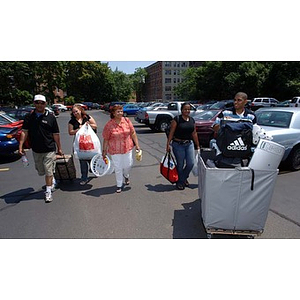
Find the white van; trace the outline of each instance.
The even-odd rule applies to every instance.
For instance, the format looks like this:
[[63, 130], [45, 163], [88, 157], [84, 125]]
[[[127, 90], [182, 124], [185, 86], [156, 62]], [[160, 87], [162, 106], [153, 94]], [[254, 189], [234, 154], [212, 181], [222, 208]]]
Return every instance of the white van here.
[[291, 107], [300, 107], [300, 98], [298, 95], [297, 97], [293, 97], [291, 100], [291, 101], [289, 105]]

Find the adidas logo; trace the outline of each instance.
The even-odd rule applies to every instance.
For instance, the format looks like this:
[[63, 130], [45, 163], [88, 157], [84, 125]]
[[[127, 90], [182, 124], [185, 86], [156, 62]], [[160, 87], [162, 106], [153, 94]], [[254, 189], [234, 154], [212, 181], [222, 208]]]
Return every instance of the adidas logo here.
[[234, 141], [229, 145], [227, 146], [227, 150], [233, 150], [242, 151], [246, 151], [247, 149], [247, 145], [245, 145], [241, 137], [238, 138], [238, 139]]

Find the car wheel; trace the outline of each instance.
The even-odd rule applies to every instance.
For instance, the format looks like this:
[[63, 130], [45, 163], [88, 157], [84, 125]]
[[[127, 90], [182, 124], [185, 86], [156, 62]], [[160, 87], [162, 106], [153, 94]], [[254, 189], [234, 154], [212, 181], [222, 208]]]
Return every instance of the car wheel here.
[[65, 109], [61, 109], [61, 112], [65, 112]]
[[296, 149], [295, 147], [290, 154], [288, 163], [291, 170], [295, 171], [300, 170], [300, 148], [299, 145]]
[[159, 123], [158, 129], [163, 132], [167, 131], [166, 130], [170, 125], [170, 121], [168, 120], [161, 120]]

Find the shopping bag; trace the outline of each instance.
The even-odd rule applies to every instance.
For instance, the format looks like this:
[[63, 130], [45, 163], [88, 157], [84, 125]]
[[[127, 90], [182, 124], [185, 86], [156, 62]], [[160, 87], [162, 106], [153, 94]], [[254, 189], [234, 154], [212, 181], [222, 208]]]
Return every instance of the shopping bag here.
[[86, 124], [80, 128], [75, 137], [73, 146], [74, 150], [74, 154], [76, 158], [84, 160], [88, 160], [92, 159], [95, 155], [101, 153], [101, 144], [99, 138], [89, 124]]
[[195, 156], [194, 165], [192, 170], [192, 174], [197, 177], [198, 175], [198, 163], [200, 152], [201, 151], [197, 151], [195, 154]]
[[171, 152], [167, 152], [162, 159], [160, 165], [160, 173], [172, 184], [177, 182], [178, 180], [178, 174], [175, 160], [172, 155]]

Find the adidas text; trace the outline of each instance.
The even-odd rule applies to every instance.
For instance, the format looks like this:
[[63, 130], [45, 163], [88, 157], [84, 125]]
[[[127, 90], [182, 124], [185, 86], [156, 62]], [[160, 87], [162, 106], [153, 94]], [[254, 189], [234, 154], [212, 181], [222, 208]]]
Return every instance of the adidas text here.
[[245, 151], [247, 150], [247, 146], [236, 145], [230, 146], [232, 145], [228, 145], [227, 148], [228, 150], [232, 150], [232, 151], [236, 150], [239, 151]]

